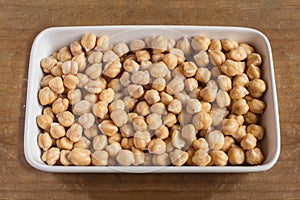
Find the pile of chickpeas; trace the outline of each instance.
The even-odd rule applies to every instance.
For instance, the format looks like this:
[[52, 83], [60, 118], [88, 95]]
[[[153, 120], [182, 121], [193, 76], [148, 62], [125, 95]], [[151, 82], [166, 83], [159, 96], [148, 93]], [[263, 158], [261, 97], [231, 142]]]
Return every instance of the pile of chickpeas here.
[[108, 37], [85, 33], [81, 39], [61, 48], [50, 56], [41, 60], [40, 64], [44, 73], [38, 94], [38, 99], [43, 108], [42, 114], [36, 117], [37, 124], [42, 132], [38, 136], [38, 144], [42, 151], [42, 160], [49, 165], [104, 166], [118, 165], [127, 166], [133, 165], [180, 166], [186, 165], [193, 166], [257, 165], [262, 163], [264, 159], [260, 142], [264, 135], [264, 129], [259, 123], [261, 114], [263, 114], [266, 104], [261, 98], [266, 90], [266, 83], [261, 78], [261, 57], [252, 46], [229, 39], [220, 40], [198, 35], [191, 38], [182, 38], [175, 40], [158, 35], [132, 41], [111, 44]]

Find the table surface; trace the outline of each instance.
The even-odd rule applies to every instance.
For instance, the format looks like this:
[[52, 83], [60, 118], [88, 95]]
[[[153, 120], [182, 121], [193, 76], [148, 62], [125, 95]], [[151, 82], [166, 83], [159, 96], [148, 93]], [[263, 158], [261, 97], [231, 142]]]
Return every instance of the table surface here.
[[[226, 1], [131, 1], [80, 1], [76, 3], [70, 0], [62, 1], [55, 0], [51, 1], [42, 0], [36, 1], [14, 1], [0, 0], [0, 100], [1, 104], [0, 109], [0, 142], [0, 199], [92, 199], [105, 198], [130, 199], [151, 198], [180, 199], [185, 198], [190, 199], [198, 197], [206, 199], [300, 199], [300, 193], [300, 140], [299, 136], [300, 128], [300, 39], [300, 2], [296, 0], [236, 1], [232, 0]], [[88, 25], [118, 25], [132, 24], [215, 25], [240, 26], [254, 28], [263, 32], [269, 39], [272, 46], [280, 116], [282, 150], [277, 164], [270, 170], [262, 173], [240, 174], [55, 174], [38, 171], [29, 166], [24, 157], [23, 143], [24, 123], [28, 66], [31, 45], [36, 35], [45, 28], [53, 26]]]

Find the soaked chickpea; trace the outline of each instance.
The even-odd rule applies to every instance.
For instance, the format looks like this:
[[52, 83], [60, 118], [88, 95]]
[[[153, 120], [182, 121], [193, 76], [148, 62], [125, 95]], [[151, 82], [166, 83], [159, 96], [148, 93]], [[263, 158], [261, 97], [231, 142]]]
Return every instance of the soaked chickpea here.
[[66, 135], [66, 137], [70, 139], [73, 142], [77, 142], [81, 140], [82, 136], [83, 129], [81, 125], [77, 123], [75, 123], [67, 130]]
[[261, 114], [264, 112], [265, 106], [266, 108], [265, 102], [261, 101], [263, 100], [254, 99], [248, 102], [249, 108], [249, 109], [252, 113]]
[[50, 131], [51, 124], [53, 123], [53, 119], [50, 115], [44, 114], [43, 115], [39, 115], [36, 117], [36, 121], [39, 127], [44, 130], [48, 132]]
[[45, 162], [49, 165], [55, 165], [59, 159], [60, 157], [60, 149], [55, 147], [53, 147], [49, 149], [44, 152], [42, 156], [42, 160]]
[[224, 136], [222, 132], [217, 130], [213, 130], [215, 131], [212, 131], [206, 134], [206, 139], [209, 146], [209, 149], [212, 150], [218, 150], [222, 149], [222, 148], [224, 145]]
[[148, 125], [145, 120], [143, 116], [139, 116], [133, 119], [133, 126], [134, 130], [139, 131], [146, 131], [148, 129]]
[[39, 147], [45, 151], [47, 151], [52, 145], [52, 139], [49, 133], [45, 132], [44, 133], [40, 133], [38, 136], [38, 143]]
[[222, 151], [218, 150], [215, 150], [211, 151], [209, 155], [211, 156], [211, 159], [214, 165], [219, 166], [223, 166], [227, 165], [228, 159], [228, 157], [226, 153]]
[[266, 90], [266, 83], [261, 79], [254, 79], [248, 83], [248, 89], [251, 96], [255, 98], [260, 98]]
[[245, 99], [240, 99], [238, 100], [232, 104], [232, 112], [238, 115], [242, 115], [247, 113], [249, 109], [249, 107]]
[[209, 50], [209, 58], [210, 58], [212, 63], [216, 66], [220, 66], [225, 62], [226, 58], [224, 53], [220, 50]]
[[262, 139], [264, 135], [264, 129], [261, 125], [253, 124], [249, 124], [251, 125], [247, 126], [247, 133], [251, 134], [257, 138], [258, 140], [262, 140]]
[[234, 119], [224, 119], [223, 122], [223, 126], [222, 131], [224, 134], [225, 135], [229, 135], [233, 134], [237, 131], [238, 127], [238, 122]]
[[250, 80], [257, 79], [261, 78], [261, 72], [260, 68], [254, 65], [250, 65], [247, 69], [246, 73]]
[[240, 144], [243, 149], [244, 150], [248, 150], [252, 149], [256, 146], [257, 142], [257, 139], [254, 137], [255, 136], [249, 133], [247, 133], [243, 138], [240, 143]]
[[61, 137], [65, 136], [66, 132], [65, 129], [66, 128], [61, 125], [62, 124], [57, 123], [51, 123], [50, 128], [50, 134], [52, 138], [57, 139]]
[[56, 100], [57, 96], [49, 87], [45, 87], [41, 89], [40, 88], [38, 95], [40, 104], [44, 106], [47, 105], [51, 104], [52, 103]]
[[185, 164], [188, 159], [188, 153], [183, 151], [179, 149], [175, 149], [174, 151], [169, 154], [169, 156], [173, 165], [177, 166], [181, 166]]
[[244, 151], [239, 147], [235, 145], [231, 145], [233, 146], [229, 149], [228, 154], [228, 160], [230, 164], [235, 165], [239, 165], [243, 163], [244, 163], [245, 157]]
[[198, 67], [206, 67], [209, 63], [209, 56], [207, 52], [202, 50], [203, 51], [201, 51], [195, 55], [194, 54], [194, 59]]
[[247, 151], [246, 152], [246, 162], [251, 165], [258, 165], [262, 163], [264, 159], [263, 153], [262, 152], [260, 148], [253, 148], [255, 149], [251, 149]]
[[75, 105], [76, 104], [81, 100], [82, 94], [80, 90], [78, 89], [74, 89], [76, 90], [69, 90], [67, 94], [67, 97], [71, 105]]
[[56, 115], [57, 118], [59, 123], [65, 127], [69, 127], [74, 123], [75, 119], [74, 115], [69, 111], [63, 111]]
[[91, 156], [90, 158], [91, 152], [89, 150], [81, 148], [74, 148], [69, 154], [67, 157], [67, 158], [73, 165], [80, 166], [86, 166], [90, 164], [91, 162]]
[[221, 147], [221, 151], [227, 152], [231, 147], [234, 143], [235, 145], [235, 140], [230, 136], [225, 136], [224, 139], [224, 144], [222, 148]]

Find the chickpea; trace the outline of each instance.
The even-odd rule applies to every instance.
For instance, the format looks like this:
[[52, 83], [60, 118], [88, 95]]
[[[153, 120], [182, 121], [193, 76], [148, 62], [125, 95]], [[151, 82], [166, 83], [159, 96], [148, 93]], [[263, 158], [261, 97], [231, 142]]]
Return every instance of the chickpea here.
[[189, 142], [194, 142], [192, 141], [196, 140], [196, 132], [195, 128], [192, 124], [188, 124], [184, 126], [183, 127], [181, 131], [181, 136]]
[[[184, 62], [183, 64], [182, 71], [183, 69], [183, 74], [187, 77], [191, 77], [195, 75], [197, 70], [197, 67], [194, 62]], [[199, 58], [197, 57], [197, 59], [201, 59]], [[202, 61], [203, 63], [206, 61]], [[203, 59], [205, 58], [200, 58]], [[199, 60], [198, 62], [200, 62]]]
[[242, 126], [244, 123], [244, 119], [243, 115], [236, 115], [232, 114], [228, 116], [228, 119], [236, 119], [238, 123], [239, 126]]
[[163, 61], [167, 66], [170, 70], [176, 69], [174, 68], [177, 66], [178, 62], [177, 56], [173, 54], [169, 53], [167, 55], [166, 53], [163, 59]]
[[60, 94], [64, 92], [64, 87], [63, 82], [61, 78], [62, 77], [54, 77], [56, 78], [52, 78], [49, 82], [49, 86], [51, 90], [57, 94]]
[[112, 111], [110, 115], [111, 118], [114, 123], [115, 125], [116, 123], [116, 126], [120, 127], [127, 123], [128, 119], [126, 112], [123, 110], [118, 109], [113, 111]]
[[[229, 76], [235, 76], [241, 73], [239, 72], [242, 71], [242, 74], [244, 70], [243, 70], [245, 67], [245, 63], [243, 62], [238, 62], [228, 59], [220, 66], [222, 72], [226, 75]], [[241, 68], [242, 70], [239, 69]]]
[[210, 150], [218, 150], [222, 149], [222, 146], [223, 148], [225, 142], [224, 140], [224, 136], [221, 131], [215, 130], [213, 131], [212, 131], [207, 134], [206, 135], [206, 139], [209, 146]]
[[55, 116], [54, 112], [53, 112], [51, 107], [44, 107], [42, 114], [44, 115], [48, 115], [54, 120], [55, 120]]
[[255, 113], [248, 111], [244, 116], [245, 122], [248, 124], [254, 124], [258, 122], [259, 120], [258, 114], [257, 116]]
[[66, 150], [71, 150], [73, 147], [73, 142], [66, 137], [63, 137], [61, 138], [57, 140], [56, 139], [56, 144], [58, 148]]
[[52, 117], [46, 114], [42, 114], [44, 115], [38, 115], [36, 119], [36, 121], [39, 127], [48, 132], [50, 131], [51, 124], [53, 123], [53, 118], [50, 118]]
[[74, 143], [73, 149], [74, 148], [78, 148], [89, 149], [90, 143], [91, 143], [90, 140], [83, 136], [82, 136], [80, 140]]
[[153, 50], [151, 60], [153, 63], [157, 63], [163, 61], [164, 55], [166, 55], [162, 53], [158, 50]]
[[90, 77], [88, 78], [95, 79], [99, 78], [100, 74], [101, 76], [102, 68], [102, 64], [100, 63], [95, 63], [97, 64], [93, 64], [89, 66], [86, 70], [86, 74]]
[[74, 56], [72, 59], [72, 61], [74, 61], [78, 63], [78, 71], [82, 72], [83, 71], [85, 70], [87, 64], [86, 60], [85, 53], [83, 53], [83, 52], [79, 54]]
[[248, 67], [252, 65], [259, 67], [262, 63], [262, 61], [261, 56], [257, 53], [251, 53], [247, 58], [247, 65]]
[[147, 71], [135, 71], [132, 73], [131, 80], [134, 84], [143, 85], [147, 85], [149, 83], [150, 77], [149, 72]]
[[227, 92], [232, 89], [232, 85], [231, 80], [228, 76], [223, 75], [219, 75], [221, 76], [218, 76], [217, 81], [220, 88], [222, 90]]
[[138, 51], [136, 50], [144, 49], [146, 45], [144, 41], [142, 40], [132, 40], [134, 41], [130, 42], [129, 46], [131, 51]]
[[174, 147], [178, 149], [179, 149], [183, 148], [186, 144], [186, 141], [185, 140], [181, 135], [179, 131], [174, 129], [174, 130], [171, 131], [172, 141]]
[[161, 52], [163, 52], [167, 50], [168, 46], [168, 40], [162, 36], [160, 35], [156, 35], [158, 36], [154, 36], [150, 41], [151, 48], [156, 50], [156, 49], [160, 51]]
[[44, 106], [47, 105], [51, 104], [55, 101], [57, 97], [55, 93], [48, 87], [43, 87], [45, 88], [40, 89], [38, 95], [40, 104]]
[[134, 145], [133, 140], [133, 138], [131, 137], [129, 138], [122, 138], [121, 142], [121, 146], [123, 149], [130, 150], [132, 149]]
[[78, 72], [77, 77], [79, 81], [77, 85], [79, 88], [83, 88], [85, 84], [89, 81], [89, 77], [85, 74], [79, 73]]
[[40, 84], [41, 88], [48, 87], [49, 87], [49, 81], [53, 79], [54, 77], [54, 76], [50, 74], [45, 76], [44, 76], [41, 81]]
[[111, 88], [116, 92], [120, 90], [121, 90], [122, 86], [120, 83], [120, 80], [118, 79], [113, 79], [109, 82], [108, 87], [109, 88]]
[[65, 127], [69, 127], [73, 124], [75, 120], [74, 115], [70, 112], [68, 111], [64, 111], [56, 115], [57, 119], [58, 119], [59, 123]]
[[222, 49], [222, 45], [220, 40], [216, 39], [212, 39], [208, 49], [211, 50], [217, 50], [221, 51]]
[[75, 89], [77, 84], [79, 83], [79, 81], [77, 77], [77, 76], [69, 74], [70, 75], [66, 75], [63, 80], [63, 85], [67, 88], [71, 90]]
[[65, 136], [66, 132], [65, 133], [65, 128], [61, 125], [58, 123], [51, 123], [50, 130], [50, 136], [51, 134], [52, 138], [57, 139], [61, 137]]
[[202, 109], [203, 112], [209, 112], [211, 109], [211, 104], [207, 102], [203, 101], [201, 101]]
[[230, 50], [229, 55], [228, 53], [229, 58], [231, 58], [233, 60], [237, 61], [241, 61], [247, 58], [247, 53], [243, 47], [237, 47], [235, 48]]
[[246, 162], [251, 165], [258, 165], [262, 163], [264, 159], [263, 153], [262, 153], [260, 148], [253, 148], [255, 149], [251, 149], [247, 151], [246, 152]]
[[93, 140], [93, 149], [96, 150], [101, 150], [105, 149], [105, 148], [107, 145], [107, 136], [105, 135], [98, 135], [94, 137]]
[[112, 142], [111, 144], [106, 146], [105, 150], [108, 152], [109, 156], [114, 158], [115, 157], [117, 156], [119, 152], [122, 148], [120, 144], [117, 142]]
[[219, 50], [209, 50], [209, 58], [210, 58], [212, 63], [216, 66], [220, 66], [225, 62], [226, 58], [223, 52]]
[[222, 124], [224, 118], [227, 116], [228, 112], [226, 108], [226, 107], [221, 108], [219, 107], [213, 107], [211, 110], [212, 124], [210, 125], [214, 126], [218, 126]]
[[209, 128], [212, 122], [212, 118], [211, 118], [210, 114], [209, 114], [205, 112], [200, 112], [195, 115], [194, 116], [192, 121], [194, 126], [195, 126], [196, 130], [207, 129]]
[[49, 149], [44, 152], [42, 156], [42, 160], [46, 162], [47, 162], [48, 165], [55, 165], [59, 159], [60, 157], [60, 149], [55, 147], [53, 147]]
[[45, 151], [49, 149], [52, 145], [52, 140], [49, 134], [50, 133], [45, 132], [44, 133], [40, 133], [38, 136], [38, 143], [39, 147]]
[[40, 65], [44, 73], [50, 73], [52, 68], [57, 64], [57, 60], [55, 58], [47, 57], [48, 58], [43, 58], [40, 63]]
[[254, 65], [250, 65], [247, 69], [247, 73], [246, 71], [248, 77], [249, 77], [250, 80], [257, 79], [261, 78], [261, 72], [260, 68]]
[[134, 132], [135, 132], [133, 128], [133, 125], [131, 124], [127, 124], [123, 125], [120, 129], [121, 135], [123, 137], [130, 137], [134, 136]]
[[115, 93], [113, 89], [109, 88], [108, 89], [104, 89], [99, 96], [100, 100], [102, 101], [106, 101], [107, 103], [111, 103], [113, 101]]
[[226, 40], [221, 40], [222, 47], [225, 52], [227, 52], [233, 49], [238, 47], [238, 45], [237, 41], [230, 39], [224, 39]]
[[169, 154], [169, 156], [173, 165], [177, 166], [181, 166], [185, 164], [188, 159], [188, 153], [183, 151], [179, 149], [175, 149], [174, 151]]
[[135, 54], [136, 56], [136, 60], [141, 63], [143, 61], [149, 61], [150, 59], [150, 53], [146, 50], [138, 50], [138, 52], [137, 50]]
[[254, 52], [254, 48], [251, 46], [245, 43], [241, 43], [243, 44], [239, 44], [239, 47], [242, 47], [245, 51], [247, 53], [247, 57], [248, 56]]
[[225, 135], [230, 135], [234, 134], [237, 130], [238, 128], [238, 124], [237, 120], [233, 119], [224, 119], [223, 122], [223, 126], [222, 131], [224, 134]]
[[66, 135], [66, 137], [70, 139], [73, 142], [77, 142], [81, 140], [82, 136], [83, 129], [81, 125], [77, 123], [75, 123], [67, 130]]
[[249, 133], [247, 133], [243, 138], [240, 143], [241, 147], [245, 150], [249, 150], [254, 148], [255, 147], [257, 143], [257, 139], [254, 137], [255, 136]]
[[223, 166], [227, 165], [228, 159], [228, 157], [226, 153], [222, 151], [218, 150], [214, 150], [210, 152], [210, 154], [213, 164], [217, 166]]
[[68, 154], [69, 156], [70, 150], [61, 150], [60, 154], [60, 158], [59, 160], [62, 165], [67, 166], [72, 165], [72, 164], [67, 158]]
[[91, 52], [91, 53], [88, 57], [88, 63], [92, 64], [96, 64], [101, 62], [102, 61], [103, 53], [98, 51], [93, 51], [95, 52]]
[[124, 100], [125, 110], [125, 111], [130, 112], [133, 110], [138, 100], [129, 96], [125, 96], [127, 97], [124, 97], [123, 102]]
[[242, 115], [247, 113], [249, 109], [249, 107], [245, 99], [240, 99], [238, 100], [232, 104], [232, 112], [238, 115]]
[[128, 166], [134, 163], [135, 161], [134, 155], [132, 151], [126, 150], [120, 150], [117, 156], [116, 155], [116, 159], [120, 165], [121, 164], [123, 166]]
[[96, 35], [87, 33], [83, 35], [81, 39], [81, 44], [83, 48], [84, 48], [86, 52], [88, 52], [94, 48], [96, 44]]
[[149, 68], [152, 64], [152, 62], [148, 60], [144, 60], [140, 62], [140, 65], [137, 64], [141, 71], [142, 69], [144, 71], [149, 69]]
[[120, 43], [118, 43], [114, 45], [113, 50], [116, 54], [120, 57], [129, 52], [129, 49], [126, 43], [122, 42]]
[[131, 83], [130, 80], [130, 74], [129, 73], [125, 71], [121, 76], [119, 80], [120, 80], [120, 84], [124, 87], [126, 87]]
[[56, 77], [59, 77], [63, 75], [62, 70], [62, 62], [58, 62], [57, 65], [53, 66], [51, 69], [51, 74]]
[[243, 73], [242, 75], [237, 75], [233, 80], [233, 85], [234, 87], [239, 86], [246, 87], [249, 82], [248, 76], [247, 75]]
[[139, 116], [138, 115], [138, 114], [134, 112], [130, 112], [129, 114], [128, 112], [128, 124], [132, 124], [133, 123], [133, 119], [134, 119]]
[[168, 113], [167, 115], [163, 116], [163, 124], [170, 128], [171, 127], [176, 124], [177, 121], [176, 116], [176, 115], [172, 113]]
[[164, 125], [162, 125], [162, 126], [155, 130], [155, 134], [158, 139], [165, 139], [169, 137], [169, 132], [168, 127], [167, 127]]
[[239, 85], [238, 86], [234, 86], [230, 92], [230, 95], [231, 99], [241, 99], [245, 97], [245, 96], [249, 94], [248, 90], [244, 87]]
[[101, 36], [97, 39], [96, 44], [95, 50], [100, 51], [104, 51], [108, 50], [108, 49], [110, 45], [108, 36], [102, 35], [104, 36]]
[[246, 130], [246, 126], [242, 125], [241, 127], [240, 125], [236, 132], [232, 134], [232, 137], [238, 142], [239, 142], [245, 137], [247, 133]]
[[88, 101], [93, 104], [97, 103], [99, 100], [98, 95], [93, 93], [87, 93], [89, 94], [85, 95], [84, 99]]
[[222, 148], [221, 147], [221, 151], [227, 152], [231, 147], [234, 143], [235, 145], [235, 140], [230, 136], [225, 136], [224, 139], [224, 144]]
[[150, 114], [150, 107], [147, 103], [146, 101], [140, 101], [136, 106], [136, 111], [138, 115], [143, 116], [148, 116], [146, 115]]
[[152, 83], [152, 88], [158, 91], [163, 91], [165, 89], [166, 85], [166, 80], [163, 78], [156, 78]]
[[57, 56], [58, 61], [64, 62], [65, 61], [70, 60], [72, 59], [72, 55], [68, 47], [61, 47], [63, 48], [59, 49]]
[[194, 54], [194, 59], [198, 67], [206, 67], [209, 63], [209, 56], [207, 52], [202, 50], [203, 51], [201, 51], [195, 55]]
[[127, 89], [129, 94], [130, 94], [130, 96], [137, 99], [138, 98], [142, 97], [144, 93], [144, 90], [142, 86], [133, 84], [129, 84], [131, 85], [128, 85]]
[[211, 161], [211, 156], [207, 153], [202, 152], [204, 151], [198, 150], [194, 153], [194, 154], [192, 158], [192, 161], [195, 165], [200, 166], [204, 166], [208, 165]]
[[182, 110], [182, 106], [181, 102], [177, 99], [173, 99], [168, 105], [167, 109], [169, 109], [167, 110], [175, 114], [179, 114]]
[[150, 108], [151, 113], [155, 113], [159, 115], [165, 115], [167, 114], [167, 110], [165, 105], [162, 103], [161, 102], [153, 104]]
[[182, 80], [177, 76], [169, 82], [166, 87], [166, 91], [169, 95], [173, 95], [180, 92], [184, 90], [184, 81]]
[[198, 87], [198, 83], [196, 79], [194, 78], [189, 78], [184, 81], [185, 85], [185, 87], [186, 91], [191, 92], [197, 89]]
[[210, 45], [210, 39], [204, 36], [197, 36], [193, 37], [193, 38], [191, 42], [191, 45], [195, 51], [199, 51], [203, 50], [205, 51], [207, 50], [209, 45]]
[[91, 161], [93, 165], [98, 166], [106, 166], [108, 163], [108, 153], [106, 151], [100, 150], [96, 150], [96, 152], [95, 150], [91, 156], [92, 161]]
[[210, 79], [211, 75], [211, 72], [206, 68], [201, 67], [199, 68], [198, 68], [196, 72], [195, 79], [203, 83], [207, 83]]
[[226, 107], [230, 105], [231, 101], [230, 97], [226, 91], [220, 90], [219, 90], [216, 96], [216, 102], [218, 106], [219, 107], [221, 108]]
[[103, 120], [98, 126], [99, 130], [105, 135], [107, 136], [111, 136], [117, 133], [118, 131], [118, 127], [112, 122], [114, 121], [108, 120]]
[[140, 131], [136, 131], [138, 132], [135, 132], [134, 136], [133, 141], [135, 147], [141, 149], [141, 150], [145, 150], [150, 142], [151, 141], [151, 137], [149, 132], [145, 131], [144, 132]]
[[90, 158], [91, 152], [89, 150], [81, 148], [74, 148], [69, 154], [67, 157], [67, 158], [73, 165], [80, 166], [86, 166], [90, 164], [91, 162], [91, 156]]
[[148, 128], [148, 126], [144, 118], [145, 117], [139, 116], [133, 119], [133, 126], [134, 130], [139, 131], [146, 131]]
[[254, 99], [248, 102], [249, 108], [249, 109], [252, 113], [261, 114], [263, 113], [266, 106], [264, 102], [260, 100], [256, 99]]
[[153, 130], [157, 129], [162, 125], [162, 121], [161, 116], [155, 113], [151, 113], [153, 114], [149, 114], [146, 118], [146, 121], [148, 125], [148, 128], [149, 130]]
[[134, 160], [135, 160], [133, 164], [134, 165], [140, 165], [144, 163], [145, 159], [145, 153], [142, 151], [138, 149], [133, 149], [132, 151], [134, 155]]
[[91, 139], [97, 135], [98, 133], [98, 129], [96, 125], [94, 125], [88, 129], [86, 129], [84, 130], [84, 134], [87, 138]]
[[157, 154], [161, 154], [165, 152], [166, 150], [166, 143], [161, 139], [153, 139], [153, 141], [152, 139], [148, 145], [148, 149], [149, 153]]
[[151, 76], [154, 78], [162, 78], [166, 76], [168, 71], [168, 69], [166, 65], [162, 62], [157, 62], [159, 63], [155, 63], [151, 65], [150, 70], [150, 72], [149, 70]]
[[121, 61], [116, 60], [116, 61], [109, 62], [106, 64], [102, 73], [103, 74], [108, 77], [111, 78], [115, 78], [121, 71], [122, 66], [120, 62]]
[[235, 165], [239, 165], [244, 163], [245, 158], [244, 151], [239, 147], [235, 145], [231, 145], [233, 146], [229, 149], [228, 154], [228, 160], [230, 164]]
[[67, 110], [69, 105], [69, 100], [65, 98], [64, 99], [60, 98], [58, 98], [53, 102], [52, 107], [52, 111], [55, 115], [56, 114], [63, 112]]
[[78, 71], [78, 63], [75, 61], [65, 61], [62, 65], [62, 73], [65, 75], [69, 74], [76, 75]]
[[173, 99], [173, 97], [167, 93], [166, 92], [162, 92], [160, 95], [160, 101], [166, 105], [167, 106]]
[[262, 139], [264, 135], [264, 128], [262, 126], [255, 124], [250, 124], [247, 128], [247, 133], [251, 134], [257, 138], [258, 140], [262, 140]]
[[92, 127], [95, 121], [95, 118], [93, 114], [91, 113], [85, 113], [81, 115], [78, 119], [79, 124], [85, 129], [88, 129]]
[[[92, 109], [93, 114], [98, 117], [98, 118], [103, 119], [106, 114], [108, 113], [107, 102], [105, 101], [98, 101], [97, 103], [93, 104]], [[82, 114], [90, 112], [90, 110], [85, 110], [88, 112], [80, 112], [80, 114]], [[74, 113], [74, 108], [73, 111]]]
[[109, 105], [109, 111], [111, 112], [115, 110], [125, 110], [125, 104], [123, 100], [119, 99], [114, 101]]
[[212, 87], [206, 86], [206, 87], [200, 90], [200, 94], [199, 94], [202, 99], [207, 102], [211, 102], [215, 101], [217, 94], [217, 90], [218, 92], [216, 84]]
[[254, 79], [248, 83], [248, 89], [251, 96], [255, 98], [260, 98], [266, 90], [266, 84], [263, 80], [259, 79]]
[[73, 106], [73, 113], [78, 116], [83, 115], [81, 114], [87, 113], [91, 111], [92, 104], [88, 101], [86, 100], [82, 100], [78, 102]]
[[163, 154], [154, 155], [152, 159], [152, 161], [154, 165], [162, 166], [166, 166], [170, 164], [170, 159], [168, 154], [166, 153], [161, 153]]
[[191, 99], [187, 100], [186, 110], [188, 114], [194, 114], [199, 113], [202, 109], [202, 105], [199, 100], [195, 99]]
[[182, 37], [182, 38], [178, 40], [176, 44], [176, 48], [181, 49], [184, 53], [184, 55], [189, 55], [192, 51], [191, 45], [189, 41], [186, 37]]

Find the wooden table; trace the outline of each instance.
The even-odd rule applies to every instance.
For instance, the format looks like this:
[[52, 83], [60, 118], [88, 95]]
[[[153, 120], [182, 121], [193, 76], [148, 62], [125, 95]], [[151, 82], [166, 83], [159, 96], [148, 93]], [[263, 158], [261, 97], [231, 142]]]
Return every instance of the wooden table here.
[[[60, 1], [56, 0], [22, 1], [16, 1], [0, 0], [0, 109], [0, 199], [102, 199], [106, 198], [127, 199], [162, 199], [196, 199], [196, 197], [206, 199], [300, 199], [300, 170], [300, 75], [300, 2], [296, 0], [234, 1], [132, 1], [80, 1], [76, 3], [70, 0]], [[115, 25], [117, 24], [168, 24], [191, 25], [225, 25], [250, 27], [262, 31], [270, 40], [273, 51], [280, 114], [282, 150], [278, 163], [270, 170], [263, 173], [241, 174], [56, 174], [40, 172], [29, 166], [24, 157], [23, 142], [23, 136], [28, 66], [30, 50], [33, 40], [38, 33], [47, 27], [56, 26], [83, 25]]]

